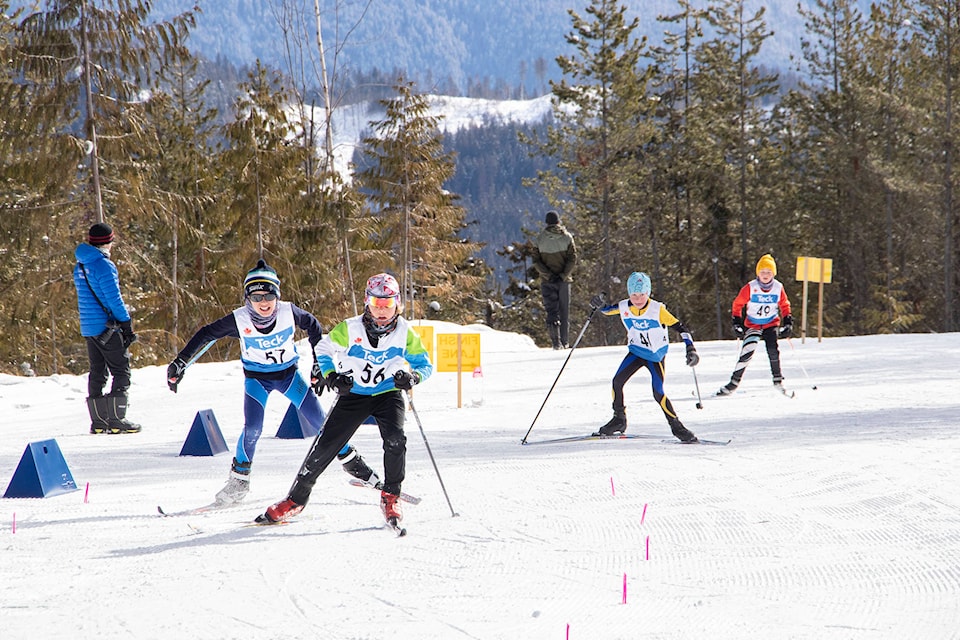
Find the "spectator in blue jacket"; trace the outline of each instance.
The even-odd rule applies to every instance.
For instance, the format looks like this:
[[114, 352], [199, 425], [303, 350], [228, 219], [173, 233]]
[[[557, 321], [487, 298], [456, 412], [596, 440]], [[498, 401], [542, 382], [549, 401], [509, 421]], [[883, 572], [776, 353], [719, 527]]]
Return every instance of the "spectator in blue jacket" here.
[[[104, 223], [96, 223], [89, 230], [87, 242], [79, 245], [75, 252], [77, 263], [72, 274], [77, 292], [81, 333], [86, 342], [89, 361], [88, 394], [87, 403], [91, 421], [90, 432], [94, 434], [107, 433], [138, 433], [142, 428], [126, 419], [131, 373], [130, 355], [128, 348], [136, 339], [131, 322], [131, 317], [121, 295], [117, 268], [109, 258], [114, 241], [114, 234], [110, 226]], [[109, 395], [102, 395], [109, 374], [113, 379]]]

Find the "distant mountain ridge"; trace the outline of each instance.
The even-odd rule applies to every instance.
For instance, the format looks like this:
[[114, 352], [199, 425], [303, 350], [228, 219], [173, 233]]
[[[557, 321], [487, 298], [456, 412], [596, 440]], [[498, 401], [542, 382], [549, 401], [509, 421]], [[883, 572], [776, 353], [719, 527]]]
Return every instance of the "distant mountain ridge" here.
[[[523, 85], [530, 94], [546, 93], [546, 81], [560, 77], [554, 58], [569, 51], [564, 36], [572, 30], [568, 8], [585, 17], [587, 1], [555, 0], [449, 0], [429, 3], [420, 0], [358, 0], [346, 4], [342, 0], [320, 0], [326, 47], [334, 46], [336, 29], [343, 33], [357, 25], [342, 50], [340, 62], [348, 70], [364, 71], [400, 69], [429, 93], [453, 84], [464, 94], [471, 80], [488, 78], [491, 84]], [[219, 55], [239, 66], [251, 64], [257, 59], [281, 68], [285, 46], [277, 17], [282, 0], [197, 0], [203, 11], [190, 41], [192, 49], [213, 60]], [[775, 35], [766, 41], [759, 60], [768, 66], [789, 69], [791, 54], [798, 59], [804, 26], [797, 11], [797, 0], [750, 0], [747, 4], [751, 16], [761, 5], [768, 7], [764, 19]], [[681, 8], [675, 0], [625, 0], [629, 15], [639, 17], [638, 37], [646, 35], [651, 43], [659, 42], [667, 27], [680, 27], [657, 22], [657, 16], [677, 14]], [[153, 0], [157, 15], [169, 16], [193, 7], [193, 0]], [[304, 22], [313, 27], [312, 2], [297, 0], [308, 13]], [[692, 0], [693, 7], [707, 7], [708, 0]], [[812, 0], [800, 0], [804, 6], [812, 6]]]
[[[346, 73], [400, 70], [425, 92], [467, 95], [471, 83], [485, 81], [491, 86], [524, 87], [523, 98], [548, 92], [547, 80], [560, 78], [555, 57], [570, 52], [564, 36], [572, 30], [569, 8], [586, 17], [587, 0], [441, 0], [319, 0], [329, 65], [333, 63], [332, 47], [339, 46], [338, 71]], [[284, 69], [285, 45], [279, 15], [297, 15], [314, 43], [313, 3], [308, 0], [152, 0], [156, 17], [165, 18], [199, 6], [202, 12], [188, 42], [192, 50], [210, 60], [222, 58], [239, 67], [252, 65], [257, 59], [276, 68]], [[757, 61], [782, 71], [793, 70], [800, 57], [800, 43], [804, 35], [804, 23], [797, 10], [798, 3], [807, 8], [815, 6], [814, 0], [746, 0], [749, 17], [762, 6], [766, 7], [765, 21], [774, 35], [765, 42]], [[646, 36], [650, 43], [661, 43], [665, 30], [678, 31], [681, 26], [659, 23], [657, 16], [678, 14], [681, 8], [676, 0], [622, 0], [629, 17], [639, 18], [638, 37]], [[11, 0], [11, 7], [31, 7], [43, 0]], [[710, 0], [690, 0], [694, 9], [710, 6]], [[869, 10], [869, 0], [856, 0], [864, 13]]]

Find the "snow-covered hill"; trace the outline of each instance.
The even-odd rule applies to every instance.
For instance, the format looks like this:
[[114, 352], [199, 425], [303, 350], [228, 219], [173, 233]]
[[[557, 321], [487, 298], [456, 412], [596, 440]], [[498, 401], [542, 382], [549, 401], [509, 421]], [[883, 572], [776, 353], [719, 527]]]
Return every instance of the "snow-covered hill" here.
[[[540, 97], [528, 100], [493, 100], [431, 95], [425, 96], [431, 108], [428, 115], [441, 118], [440, 128], [443, 133], [454, 133], [464, 127], [476, 127], [495, 122], [506, 123], [538, 123], [551, 113], [551, 94]], [[371, 134], [368, 123], [381, 120], [385, 115], [379, 103], [367, 101], [338, 107], [333, 113], [333, 138], [336, 170], [349, 179], [350, 173], [350, 164], [362, 138]], [[320, 122], [323, 118], [322, 109], [317, 109], [313, 116]]]

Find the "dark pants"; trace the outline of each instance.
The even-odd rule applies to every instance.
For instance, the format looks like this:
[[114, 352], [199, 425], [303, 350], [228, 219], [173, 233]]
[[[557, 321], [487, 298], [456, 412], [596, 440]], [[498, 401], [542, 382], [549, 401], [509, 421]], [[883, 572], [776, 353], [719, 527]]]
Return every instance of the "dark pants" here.
[[371, 415], [377, 422], [383, 442], [384, 481], [382, 490], [399, 496], [405, 473], [406, 437], [404, 433], [405, 403], [400, 391], [391, 391], [374, 396], [348, 394], [338, 398], [331, 409], [323, 432], [318, 435], [302, 464], [288, 497], [298, 504], [305, 505], [319, 476], [335, 458], [337, 454], [353, 436], [359, 427]]
[[613, 395], [613, 409], [616, 414], [625, 414], [624, 385], [638, 371], [643, 368], [647, 368], [651, 376], [651, 385], [654, 398], [660, 407], [671, 426], [677, 417], [671, 402], [665, 395], [663, 387], [665, 371], [664, 361], [654, 362], [639, 357], [632, 353], [628, 353], [623, 360], [612, 381]]
[[783, 380], [781, 369], [778, 345], [778, 327], [769, 327], [761, 331], [752, 328], [747, 331], [742, 344], [739, 358], [729, 384], [734, 388], [740, 384], [746, 368], [758, 347], [760, 340], [764, 341], [769, 360], [772, 377], [775, 384]]
[[131, 382], [131, 369], [129, 353], [122, 343], [121, 333], [117, 331], [111, 337], [106, 346], [101, 345], [95, 337], [85, 337], [90, 367], [90, 372], [88, 378], [88, 397], [94, 398], [103, 396], [103, 390], [108, 378], [108, 374], [113, 376], [110, 396], [126, 396]]
[[[544, 308], [546, 312], [546, 323], [552, 339], [559, 338], [560, 346], [569, 346], [569, 319], [570, 283], [565, 281], [553, 282], [543, 280], [540, 285]], [[559, 325], [559, 335], [554, 333]]]

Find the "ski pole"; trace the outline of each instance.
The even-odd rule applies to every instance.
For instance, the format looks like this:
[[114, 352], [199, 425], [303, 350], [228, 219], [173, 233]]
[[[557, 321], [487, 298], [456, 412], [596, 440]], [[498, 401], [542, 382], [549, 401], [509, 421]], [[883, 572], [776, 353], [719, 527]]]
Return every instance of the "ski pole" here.
[[435, 460], [428, 442], [418, 414], [415, 408], [412, 397], [412, 392], [408, 391], [406, 395], [412, 412], [416, 421], [427, 451], [443, 492], [449, 507], [451, 511], [452, 517], [458, 517], [459, 514], [455, 512], [444, 484]]
[[204, 354], [212, 347], [216, 340], [211, 340], [188, 361], [185, 365], [184, 370], [188, 368], [198, 360]]
[[698, 383], [695, 367], [691, 367], [691, 372], [692, 370], [694, 380], [697, 397], [697, 401], [696, 406], [697, 409], [703, 409], [702, 401]]
[[521, 442], [522, 445], [527, 444], [527, 438], [532, 430], [547, 401], [556, 385], [565, 367], [581, 340], [593, 316], [600, 307], [594, 307], [585, 322], [576, 340], [570, 350], [567, 356], [547, 394], [541, 406]]
[[[799, 355], [796, 351], [793, 344], [791, 339], [787, 337], [787, 341], [790, 346], [792, 352], [797, 362], [804, 374], [807, 379], [808, 383], [810, 382], [810, 377], [802, 362]], [[814, 383], [811, 388], [817, 391], [817, 387]]]
[[[180, 373], [180, 380], [189, 367], [193, 364], [213, 345], [216, 340], [211, 340], [201, 349], [187, 362], [184, 365], [183, 369]], [[175, 394], [177, 391], [177, 387], [180, 381], [176, 378], [169, 378], [167, 381], [168, 386]]]

